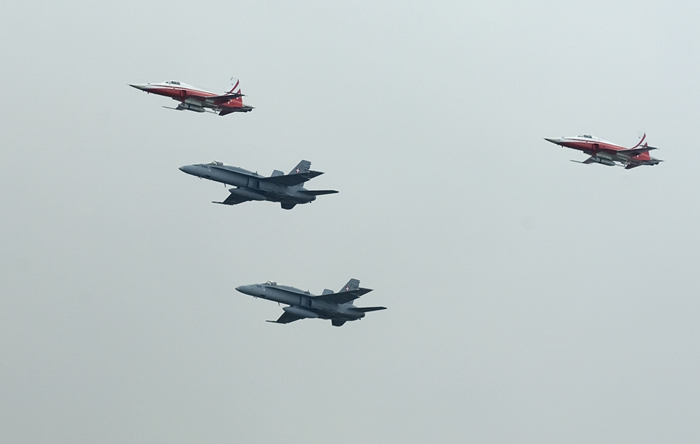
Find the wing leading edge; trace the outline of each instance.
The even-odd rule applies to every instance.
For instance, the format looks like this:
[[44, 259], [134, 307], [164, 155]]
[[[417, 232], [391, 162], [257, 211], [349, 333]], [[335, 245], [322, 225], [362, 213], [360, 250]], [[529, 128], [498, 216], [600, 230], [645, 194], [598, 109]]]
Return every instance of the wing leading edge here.
[[237, 93], [230, 93], [232, 94], [227, 94], [216, 96], [202, 97], [207, 101], [208, 101], [212, 102], [216, 104], [222, 104], [234, 99], [240, 98], [244, 96], [243, 94]]
[[339, 293], [329, 293], [314, 297], [314, 299], [338, 304], [343, 304], [354, 300], [372, 291], [371, 289], [363, 288], [359, 288], [355, 290], [343, 291]]
[[277, 184], [279, 185], [292, 186], [301, 184], [323, 174], [322, 172], [314, 171], [307, 171], [307, 172], [285, 175], [279, 175], [259, 179], [262, 181]]
[[276, 321], [267, 321], [265, 322], [276, 323], [285, 324], [293, 322], [303, 318], [285, 311]]
[[614, 151], [615, 153], [619, 154], [623, 154], [627, 155], [632, 156], [638, 155], [652, 150], [658, 149], [654, 147], [650, 147], [646, 146], [647, 147], [629, 149]]
[[251, 199], [247, 199], [247, 198], [236, 195], [232, 193], [225, 200], [221, 202], [212, 201], [212, 203], [227, 205], [235, 205], [246, 202], [251, 201]]

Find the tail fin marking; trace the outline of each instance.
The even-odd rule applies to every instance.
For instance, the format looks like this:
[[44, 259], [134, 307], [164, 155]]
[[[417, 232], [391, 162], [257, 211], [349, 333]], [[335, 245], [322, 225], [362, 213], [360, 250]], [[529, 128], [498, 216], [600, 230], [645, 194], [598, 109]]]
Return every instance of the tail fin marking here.
[[642, 145], [642, 144], [645, 140], [646, 136], [646, 133], [644, 133], [642, 137], [639, 141], [632, 149], [636, 148]]
[[289, 174], [296, 174], [308, 172], [310, 169], [311, 164], [309, 161], [303, 160], [295, 167], [295, 168], [291, 170]]
[[360, 281], [356, 279], [352, 278], [348, 281], [348, 282], [338, 293], [346, 292], [347, 291], [357, 290], [361, 287], [359, 287]]

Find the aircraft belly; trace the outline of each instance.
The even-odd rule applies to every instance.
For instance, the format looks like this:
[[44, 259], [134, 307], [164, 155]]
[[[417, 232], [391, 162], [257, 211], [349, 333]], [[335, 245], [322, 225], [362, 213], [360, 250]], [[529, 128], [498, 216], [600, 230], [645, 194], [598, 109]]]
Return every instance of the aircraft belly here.
[[340, 312], [341, 317], [349, 321], [356, 320], [363, 318], [366, 315], [364, 314], [365, 313], [348, 310], [343, 310], [345, 311]]
[[293, 201], [297, 203], [307, 203], [312, 201], [316, 199], [317, 198], [313, 195], [304, 193], [296, 192], [292, 192], [294, 193], [288, 193], [286, 197], [286, 200]]
[[283, 197], [287, 195], [286, 191], [286, 187], [284, 187], [274, 184], [262, 181], [258, 181], [258, 191], [264, 193], [272, 199], [270, 200], [274, 200], [274, 196]]
[[201, 100], [192, 98], [187, 98], [181, 102], [185, 103], [195, 105], [202, 107], [211, 107], [210, 105]]
[[312, 299], [312, 304], [311, 308], [323, 319], [343, 319], [349, 321], [357, 320], [365, 316], [365, 314], [360, 312], [355, 312], [350, 309], [344, 309], [336, 304], [315, 300]]
[[301, 307], [293, 306], [288, 307], [284, 307], [283, 310], [288, 313], [303, 318], [318, 318], [319, 316], [318, 314], [310, 310]]

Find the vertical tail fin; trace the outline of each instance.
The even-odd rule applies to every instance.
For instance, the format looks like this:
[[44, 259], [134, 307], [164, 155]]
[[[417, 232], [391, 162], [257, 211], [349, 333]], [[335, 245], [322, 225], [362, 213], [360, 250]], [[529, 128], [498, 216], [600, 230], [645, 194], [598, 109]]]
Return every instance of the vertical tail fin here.
[[352, 278], [348, 282], [339, 292], [339, 293], [347, 291], [356, 290], [360, 289], [359, 288], [360, 281], [356, 279]]
[[291, 170], [289, 174], [296, 174], [308, 172], [310, 169], [311, 162], [304, 160], [302, 160], [295, 168]]
[[646, 137], [646, 133], [643, 133], [642, 137], [641, 138], [637, 144], [633, 147], [631, 148], [633, 149], [641, 146], [643, 142], [644, 142]]
[[234, 91], [239, 87], [239, 80], [233, 77], [231, 79], [231, 83], [233, 86], [227, 93], [227, 94], [231, 94], [235, 92], [240, 92], [240, 88], [238, 91]]
[[[236, 93], [238, 94], [242, 94], [241, 90], [239, 86], [240, 83], [238, 79], [237, 79], [233, 77], [231, 79], [231, 83], [233, 86], [228, 92], [227, 90], [227, 94], [232, 94]], [[243, 104], [242, 99], [243, 98], [240, 97], [233, 99], [230, 101], [240, 105], [241, 107]]]

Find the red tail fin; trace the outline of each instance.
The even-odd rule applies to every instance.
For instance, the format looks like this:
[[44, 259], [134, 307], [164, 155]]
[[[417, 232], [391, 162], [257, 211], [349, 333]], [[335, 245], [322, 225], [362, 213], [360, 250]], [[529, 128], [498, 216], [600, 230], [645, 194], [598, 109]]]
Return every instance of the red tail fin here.
[[644, 141], [646, 137], [646, 133], [644, 133], [642, 137], [638, 143], [633, 147], [631, 148], [633, 149], [641, 146]]
[[[231, 78], [231, 83], [232, 81], [233, 87], [226, 93], [229, 94], [234, 93], [234, 92], [239, 86], [239, 80], [237, 79], [235, 79], [235, 85], [234, 82], [234, 78]], [[240, 92], [240, 90], [236, 92]]]
[[[230, 91], [227, 92], [227, 94], [237, 93], [238, 94], [242, 94], [240, 89], [239, 86], [239, 80], [234, 78], [231, 78], [231, 82], [233, 83], [233, 86]], [[243, 98], [240, 97], [233, 99], [228, 103], [231, 103], [235, 105], [242, 106], [243, 104], [242, 99]], [[235, 84], [234, 82], [235, 79]]]

